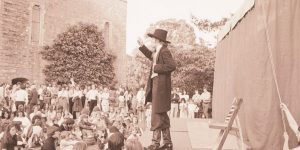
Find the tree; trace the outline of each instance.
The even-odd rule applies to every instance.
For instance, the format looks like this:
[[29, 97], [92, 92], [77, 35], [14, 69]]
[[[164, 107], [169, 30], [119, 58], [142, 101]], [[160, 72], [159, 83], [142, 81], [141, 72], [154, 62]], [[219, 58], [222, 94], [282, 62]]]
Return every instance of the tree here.
[[193, 15], [191, 15], [191, 19], [193, 24], [197, 26], [196, 27], [201, 31], [205, 31], [208, 32], [217, 31], [221, 29], [221, 27], [225, 25], [228, 20], [228, 18], [223, 18], [219, 21], [212, 22], [207, 19], [200, 19]]
[[[209, 92], [210, 91], [212, 91], [213, 85], [215, 54], [215, 50], [213, 49], [208, 48], [204, 46], [196, 44], [188, 47], [186, 46], [181, 46], [173, 47], [171, 44], [170, 49], [174, 52], [173, 54], [175, 58], [177, 65], [177, 70], [174, 72], [173, 77], [173, 82], [174, 86], [179, 87], [186, 90], [188, 93], [192, 94], [195, 89], [201, 90], [205, 84], [206, 86], [207, 84]], [[175, 50], [178, 49], [180, 50]]]
[[[187, 90], [191, 94], [196, 89], [202, 89], [204, 85], [208, 85], [208, 89], [212, 92], [213, 80], [214, 65], [215, 57], [215, 49], [208, 48], [203, 45], [196, 44], [195, 40], [196, 38], [194, 30], [188, 23], [183, 20], [168, 19], [160, 21], [152, 25], [148, 28], [147, 33], [153, 32], [155, 28], [160, 28], [164, 29], [168, 31], [168, 39], [171, 43], [169, 46], [169, 50], [170, 50], [177, 64], [177, 68], [173, 75], [173, 86], [179, 87], [179, 88]], [[134, 87], [135, 85], [142, 86], [142, 83], [146, 84], [149, 76], [150, 61], [145, 58], [140, 52], [135, 59], [132, 59], [130, 65], [128, 73], [128, 83], [130, 87]]]
[[156, 28], [168, 29], [168, 40], [171, 41], [172, 45], [194, 45], [195, 43], [196, 35], [195, 37], [195, 32], [192, 26], [188, 24], [185, 20], [167, 19], [168, 20], [163, 20], [159, 21], [154, 24], [150, 25], [146, 32], [149, 33], [153, 33]]
[[58, 35], [53, 44], [49, 46], [45, 46], [42, 52], [43, 59], [49, 61], [44, 70], [47, 82], [60, 82], [64, 83], [68, 82], [71, 77], [73, 77], [76, 83], [82, 84], [93, 83], [107, 85], [114, 83], [114, 76], [115, 78], [113, 63], [115, 57], [109, 53], [104, 49], [104, 41], [102, 33], [98, 29], [96, 25], [92, 24], [79, 23], [79, 24], [71, 26], [64, 32]]

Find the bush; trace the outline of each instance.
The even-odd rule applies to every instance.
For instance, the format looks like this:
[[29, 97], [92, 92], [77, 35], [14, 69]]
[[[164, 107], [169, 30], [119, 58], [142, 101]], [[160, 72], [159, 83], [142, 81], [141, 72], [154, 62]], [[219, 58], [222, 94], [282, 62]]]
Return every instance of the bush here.
[[67, 83], [72, 76], [76, 83], [83, 84], [93, 83], [97, 84], [108, 85], [114, 83], [114, 76], [115, 78], [113, 63], [115, 57], [107, 52], [105, 49], [104, 39], [101, 32], [98, 30], [97, 26], [93, 24], [89, 24], [79, 23], [79, 24], [71, 26], [64, 32], [58, 35], [53, 44], [49, 46], [45, 46], [42, 52], [43, 59], [49, 61], [44, 70], [44, 73], [46, 77], [46, 82], [56, 82]]

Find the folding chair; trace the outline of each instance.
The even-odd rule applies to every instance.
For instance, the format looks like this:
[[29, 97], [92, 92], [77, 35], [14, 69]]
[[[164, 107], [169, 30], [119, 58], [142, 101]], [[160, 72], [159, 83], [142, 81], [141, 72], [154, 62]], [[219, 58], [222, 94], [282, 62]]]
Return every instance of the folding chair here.
[[[212, 149], [215, 150], [221, 150], [223, 146], [228, 135], [228, 134], [232, 134], [236, 136], [238, 140], [239, 148], [240, 149], [244, 150], [245, 148], [245, 143], [243, 142], [243, 138], [237, 114], [239, 110], [243, 100], [241, 99], [234, 98], [231, 108], [223, 123], [211, 123], [209, 124], [209, 128], [216, 129], [220, 129], [220, 131], [216, 144]], [[235, 121], [237, 126], [235, 127], [232, 126]]]

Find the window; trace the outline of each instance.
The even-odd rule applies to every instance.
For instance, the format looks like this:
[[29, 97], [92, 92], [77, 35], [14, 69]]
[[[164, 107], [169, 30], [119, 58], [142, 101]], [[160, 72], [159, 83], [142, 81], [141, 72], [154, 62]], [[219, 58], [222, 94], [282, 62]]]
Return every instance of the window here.
[[105, 49], [109, 49], [109, 38], [110, 40], [109, 34], [109, 29], [110, 31], [109, 27], [110, 29], [109, 24], [109, 22], [106, 22], [104, 26], [104, 35]]
[[37, 44], [39, 43], [40, 27], [40, 6], [38, 5], [34, 5], [32, 9], [32, 21], [31, 36], [31, 41], [33, 44]]

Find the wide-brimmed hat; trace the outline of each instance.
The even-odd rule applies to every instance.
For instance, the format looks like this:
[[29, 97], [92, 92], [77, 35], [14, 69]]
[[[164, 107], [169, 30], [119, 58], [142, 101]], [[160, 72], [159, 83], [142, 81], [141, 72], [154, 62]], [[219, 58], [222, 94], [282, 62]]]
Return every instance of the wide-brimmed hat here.
[[166, 30], [160, 29], [156, 29], [153, 34], [151, 33], [146, 34], [150, 37], [155, 38], [161, 41], [166, 43], [170, 43], [170, 42], [166, 40], [167, 36], [167, 32], [168, 33]]

